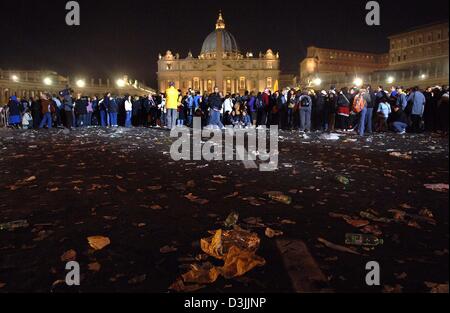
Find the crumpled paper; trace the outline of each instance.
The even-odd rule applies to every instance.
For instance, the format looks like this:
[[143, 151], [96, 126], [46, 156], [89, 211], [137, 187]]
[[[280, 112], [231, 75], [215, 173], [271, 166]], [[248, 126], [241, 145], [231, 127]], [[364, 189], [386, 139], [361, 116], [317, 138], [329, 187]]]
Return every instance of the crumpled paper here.
[[235, 246], [232, 246], [229, 251], [226, 257], [224, 266], [219, 269], [220, 274], [227, 279], [231, 279], [233, 278], [242, 276], [256, 267], [260, 267], [265, 265], [266, 263], [265, 259], [256, 255], [254, 252], [243, 250]]
[[111, 242], [109, 238], [101, 236], [92, 236], [87, 238], [89, 244], [95, 251], [101, 250], [111, 244]]
[[211, 232], [211, 237], [201, 239], [201, 248], [204, 253], [217, 259], [225, 261], [222, 267], [215, 266], [209, 262], [204, 263], [200, 265], [195, 264], [191, 265], [191, 270], [183, 275], [169, 289], [180, 292], [185, 292], [191, 289], [189, 284], [196, 284], [196, 288], [208, 284], [213, 284], [221, 275], [226, 279], [230, 279], [242, 276], [257, 267], [264, 266], [266, 263], [265, 259], [255, 254], [258, 249], [260, 244], [260, 239], [257, 234], [252, 233], [235, 226], [235, 229], [227, 231], [221, 229]]
[[207, 254], [217, 259], [221, 260], [225, 260], [228, 253], [231, 247], [235, 246], [245, 251], [250, 251], [256, 253], [256, 252], [260, 245], [260, 239], [257, 234], [249, 232], [240, 228], [236, 226], [235, 229], [228, 231], [224, 231], [220, 229], [214, 232], [210, 232], [214, 235], [209, 238], [205, 238], [201, 240], [201, 249]]
[[208, 262], [199, 266], [197, 265], [191, 265], [192, 270], [182, 275], [182, 278], [185, 283], [189, 283], [208, 284], [215, 282], [218, 278], [220, 274], [217, 268], [210, 263]]

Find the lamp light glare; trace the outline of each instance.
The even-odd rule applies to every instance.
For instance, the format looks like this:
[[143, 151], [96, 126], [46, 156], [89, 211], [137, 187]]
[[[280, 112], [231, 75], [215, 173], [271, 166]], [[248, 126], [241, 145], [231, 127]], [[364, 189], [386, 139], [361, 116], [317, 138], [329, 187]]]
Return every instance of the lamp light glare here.
[[320, 86], [322, 84], [322, 80], [320, 78], [316, 78], [313, 80], [313, 84], [316, 86]]
[[126, 84], [125, 80], [121, 79], [118, 79], [116, 82], [117, 86], [120, 88], [126, 87], [125, 86]]
[[53, 83], [52, 79], [48, 77], [46, 77], [45, 79], [44, 77], [43, 83], [48, 86], [52, 85]]
[[356, 87], [361, 87], [363, 84], [363, 80], [361, 78], [357, 77], [358, 78], [355, 78], [354, 82], [353, 82]]
[[84, 88], [86, 86], [86, 82], [83, 80], [78, 80], [76, 83], [77, 87], [82, 88]]

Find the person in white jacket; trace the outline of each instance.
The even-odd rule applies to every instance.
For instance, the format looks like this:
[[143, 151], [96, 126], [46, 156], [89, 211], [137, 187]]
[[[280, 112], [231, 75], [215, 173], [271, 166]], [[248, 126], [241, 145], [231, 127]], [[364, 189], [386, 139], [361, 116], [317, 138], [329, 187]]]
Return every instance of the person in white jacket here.
[[32, 121], [33, 121], [32, 117], [29, 111], [30, 110], [26, 110], [22, 117], [22, 128], [24, 129], [28, 129], [32, 128], [29, 126], [32, 125]]
[[233, 110], [233, 103], [230, 95], [228, 94], [225, 99], [224, 102], [223, 107], [223, 111], [222, 113], [224, 116], [227, 111], [230, 115]]
[[125, 126], [126, 128], [130, 128], [131, 126], [132, 108], [132, 100], [131, 96], [128, 96], [125, 102], [125, 107], [126, 115]]

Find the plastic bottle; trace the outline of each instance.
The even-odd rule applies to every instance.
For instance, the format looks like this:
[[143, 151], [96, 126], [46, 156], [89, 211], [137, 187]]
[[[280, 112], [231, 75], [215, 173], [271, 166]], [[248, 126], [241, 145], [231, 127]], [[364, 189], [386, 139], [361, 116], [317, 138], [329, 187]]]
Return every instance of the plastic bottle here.
[[285, 195], [269, 195], [269, 197], [270, 199], [275, 201], [281, 203], [288, 205], [292, 204], [292, 197]]
[[231, 227], [237, 224], [237, 223], [239, 219], [239, 213], [235, 212], [232, 212], [227, 218], [224, 223], [225, 226], [227, 227]]
[[14, 221], [6, 223], [0, 224], [0, 231], [6, 230], [7, 231], [13, 231], [18, 229], [25, 228], [29, 227], [29, 224], [27, 220], [16, 220], [18, 221]]
[[379, 238], [373, 235], [367, 234], [346, 234], [346, 241], [345, 241], [347, 245], [362, 246], [367, 246], [374, 247], [379, 246], [384, 244], [384, 243], [383, 239], [379, 239]]
[[339, 176], [336, 176], [336, 180], [340, 183], [344, 185], [348, 185], [350, 184], [350, 180], [346, 177], [341, 175], [337, 175]]

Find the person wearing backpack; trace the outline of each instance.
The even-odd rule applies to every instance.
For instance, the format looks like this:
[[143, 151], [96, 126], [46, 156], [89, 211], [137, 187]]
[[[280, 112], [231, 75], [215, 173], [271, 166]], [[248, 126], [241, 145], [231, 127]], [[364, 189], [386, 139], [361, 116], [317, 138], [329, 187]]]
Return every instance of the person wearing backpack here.
[[308, 93], [309, 92], [304, 91], [300, 97], [299, 100], [300, 122], [300, 132], [309, 132], [311, 129], [311, 120], [312, 104], [312, 100]]
[[364, 137], [367, 112], [367, 97], [368, 97], [367, 93], [365, 89], [361, 89], [355, 97], [354, 99], [353, 106], [353, 110], [356, 114], [360, 114], [358, 130], [359, 130], [359, 134], [362, 138], [363, 135]]

